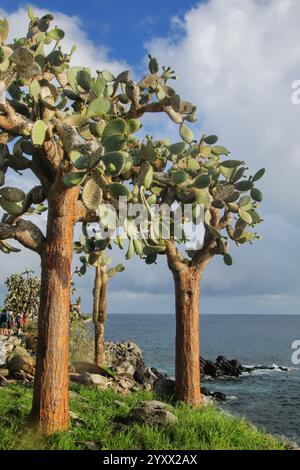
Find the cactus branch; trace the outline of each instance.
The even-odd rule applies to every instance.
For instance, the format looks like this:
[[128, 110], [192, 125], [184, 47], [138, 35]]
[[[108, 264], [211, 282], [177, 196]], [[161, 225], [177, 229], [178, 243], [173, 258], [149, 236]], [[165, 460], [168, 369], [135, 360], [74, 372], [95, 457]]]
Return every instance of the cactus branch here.
[[20, 243], [23, 246], [39, 254], [42, 252], [45, 242], [45, 238], [43, 234], [37, 226], [30, 221], [26, 221], [21, 219], [17, 221], [15, 225], [0, 224], [0, 240], [14, 239]]
[[166, 251], [168, 263], [169, 267], [172, 272], [179, 271], [183, 268], [185, 264], [184, 263], [179, 254], [178, 250], [174, 241], [170, 239], [166, 241]]
[[24, 133], [30, 132], [33, 126], [33, 122], [28, 119], [22, 115], [16, 112], [12, 106], [8, 103], [5, 97], [6, 86], [4, 82], [0, 82], [0, 112], [2, 113], [0, 116], [0, 128], [8, 132], [18, 135], [24, 135]]

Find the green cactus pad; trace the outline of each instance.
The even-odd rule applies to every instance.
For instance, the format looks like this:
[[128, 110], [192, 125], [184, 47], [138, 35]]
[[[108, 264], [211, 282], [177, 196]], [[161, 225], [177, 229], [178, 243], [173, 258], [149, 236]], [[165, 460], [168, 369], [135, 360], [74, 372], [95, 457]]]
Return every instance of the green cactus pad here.
[[121, 174], [124, 167], [126, 163], [126, 160], [129, 155], [127, 152], [119, 151], [117, 152], [113, 151], [115, 152], [110, 152], [105, 154], [103, 157], [103, 162], [108, 170], [109, 173], [113, 176], [117, 176]]
[[108, 113], [110, 109], [110, 102], [108, 99], [99, 97], [101, 98], [97, 98], [90, 103], [88, 107], [87, 116], [93, 118], [102, 116]]
[[245, 210], [241, 208], [240, 208], [238, 212], [240, 217], [246, 224], [251, 225], [252, 223], [252, 218], [250, 214]]
[[113, 183], [108, 186], [109, 193], [110, 192], [115, 199], [117, 199], [120, 197], [127, 197], [127, 199], [130, 195], [130, 193], [126, 186], [120, 183]]
[[138, 176], [138, 182], [139, 186], [143, 186], [146, 189], [150, 188], [151, 185], [153, 180], [153, 172], [154, 174], [153, 168], [149, 162], [144, 161], [141, 166], [140, 172]]
[[99, 186], [95, 179], [91, 178], [85, 183], [82, 194], [82, 199], [84, 204], [89, 210], [96, 211], [101, 203], [102, 202], [103, 194], [102, 190]]
[[258, 189], [257, 188], [253, 188], [251, 191], [251, 196], [253, 200], [257, 202], [261, 202], [263, 200], [263, 196], [262, 192]]
[[194, 138], [194, 134], [183, 122], [180, 126], [180, 135], [184, 142], [188, 143], [186, 144], [190, 144], [193, 142]]
[[0, 189], [0, 195], [5, 199], [10, 202], [15, 203], [22, 202], [25, 198], [26, 197], [25, 193], [21, 190], [17, 188], [5, 187], [7, 188], [4, 188]]
[[188, 180], [189, 176], [185, 171], [179, 170], [172, 174], [171, 179], [172, 183], [176, 185], [181, 185], [185, 183]]
[[204, 189], [210, 186], [211, 182], [211, 177], [208, 175], [201, 175], [195, 179], [193, 183], [193, 187], [199, 189]]
[[36, 146], [42, 146], [44, 142], [46, 135], [47, 130], [48, 128], [45, 122], [41, 120], [37, 120], [39, 121], [36, 121], [32, 129], [32, 133], [31, 133], [33, 145]]
[[174, 144], [173, 144], [169, 146], [168, 145], [168, 149], [171, 155], [175, 155], [177, 156], [181, 155], [184, 151], [186, 147], [186, 146], [185, 142], [179, 142]]

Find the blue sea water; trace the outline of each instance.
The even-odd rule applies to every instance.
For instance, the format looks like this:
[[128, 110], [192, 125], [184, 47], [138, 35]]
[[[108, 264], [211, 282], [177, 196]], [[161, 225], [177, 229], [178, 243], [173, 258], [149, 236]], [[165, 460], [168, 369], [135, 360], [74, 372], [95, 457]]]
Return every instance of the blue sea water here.
[[[257, 371], [248, 375], [246, 374], [237, 379], [222, 379], [205, 381], [205, 386], [226, 393], [229, 398], [226, 404], [220, 405], [230, 412], [244, 417], [274, 434], [285, 436], [300, 444], [300, 367], [293, 365], [291, 357], [293, 352], [291, 346], [294, 340], [300, 340], [300, 316], [284, 315], [203, 315], [200, 320], [201, 336], [201, 349], [203, 357], [214, 360], [219, 355], [237, 359], [244, 365], [266, 365], [270, 366], [274, 364], [290, 368], [289, 372], [282, 372], [277, 369], [273, 371]], [[107, 323], [106, 338], [114, 341], [131, 340], [137, 343], [142, 349], [146, 363], [174, 376], [174, 355], [175, 319], [173, 315], [139, 315], [122, 314], [118, 315], [110, 315]]]

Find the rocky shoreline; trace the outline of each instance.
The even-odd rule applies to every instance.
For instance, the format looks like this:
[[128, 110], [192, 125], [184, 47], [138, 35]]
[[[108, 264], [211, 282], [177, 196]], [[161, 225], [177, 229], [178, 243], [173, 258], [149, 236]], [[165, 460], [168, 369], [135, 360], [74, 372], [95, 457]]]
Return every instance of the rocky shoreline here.
[[[83, 385], [94, 385], [103, 390], [111, 388], [122, 394], [142, 390], [153, 391], [162, 396], [170, 396], [174, 393], [175, 381], [162, 372], [145, 364], [141, 350], [135, 343], [128, 341], [120, 343], [106, 342], [105, 351], [107, 368], [102, 368], [91, 363], [79, 361], [70, 363], [69, 370], [70, 382]], [[34, 378], [36, 349], [36, 337], [29, 335], [20, 337], [16, 336], [0, 336], [0, 386], [5, 386], [11, 384], [32, 384]], [[271, 370], [276, 367], [260, 366], [244, 366], [237, 360], [230, 360], [223, 356], [219, 356], [215, 362], [200, 358], [200, 364], [202, 377], [219, 378], [238, 378], [244, 373], [250, 373], [256, 370]], [[227, 396], [221, 392], [211, 392], [204, 386], [201, 391], [207, 402], [211, 399], [225, 401]], [[289, 370], [282, 366], [281, 370]]]

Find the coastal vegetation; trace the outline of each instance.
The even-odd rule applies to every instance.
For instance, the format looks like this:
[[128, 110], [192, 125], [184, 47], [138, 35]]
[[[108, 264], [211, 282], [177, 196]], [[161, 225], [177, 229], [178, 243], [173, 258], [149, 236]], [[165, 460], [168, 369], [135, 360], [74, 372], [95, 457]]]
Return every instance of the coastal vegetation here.
[[268, 435], [263, 431], [256, 428], [242, 419], [235, 418], [220, 411], [213, 406], [194, 409], [184, 404], [176, 404], [173, 412], [178, 418], [177, 426], [156, 427], [148, 425], [134, 424], [124, 424], [130, 411], [139, 401], [153, 399], [153, 394], [144, 392], [140, 392], [123, 397], [112, 391], [100, 391], [95, 388], [73, 386], [70, 395], [70, 410], [75, 413], [69, 431], [57, 433], [46, 439], [39, 437], [26, 429], [26, 421], [30, 410], [32, 395], [32, 389], [17, 386], [0, 389], [0, 449], [32, 449], [65, 450], [103, 449], [108, 450], [135, 450], [139, 449], [158, 450], [287, 450], [290, 446], [285, 442]]
[[10, 311], [15, 318], [19, 314], [23, 316], [24, 324], [27, 325], [29, 320], [33, 320], [38, 315], [40, 300], [40, 278], [33, 275], [33, 271], [27, 270], [22, 273], [16, 273], [7, 278], [5, 284], [7, 291], [4, 304], [6, 309]]
[[[256, 184], [266, 172], [263, 168], [252, 176], [246, 176], [246, 163], [242, 160], [231, 159], [229, 150], [218, 143], [218, 137], [211, 135], [197, 139], [188, 124], [196, 122], [196, 106], [183, 100], [169, 84], [177, 77], [170, 67], [160, 67], [156, 59], [149, 57], [149, 73], [139, 81], [134, 81], [131, 72], [124, 71], [115, 77], [109, 70], [98, 70], [94, 75], [90, 69], [70, 65], [75, 48], [68, 52], [61, 50], [65, 33], [57, 27], [52, 28], [53, 15], [37, 18], [30, 7], [28, 36], [15, 39], [13, 44], [6, 44], [8, 24], [2, 19], [0, 59], [0, 205], [4, 212], [0, 225], [0, 249], [8, 254], [17, 250], [6, 240], [15, 240], [41, 257], [41, 277], [36, 352], [17, 354], [28, 367], [8, 371], [8, 376], [22, 373], [26, 383], [34, 376], [33, 392], [30, 387], [5, 386], [0, 395], [0, 445], [41, 447], [48, 448], [84, 448], [92, 440], [98, 448], [197, 449], [223, 448], [284, 449], [285, 445], [250, 426], [245, 422], [225, 415], [211, 406], [200, 408], [203, 399], [200, 386], [199, 311], [200, 283], [203, 272], [214, 256], [221, 255], [227, 267], [232, 265], [229, 241], [241, 246], [259, 238], [255, 228], [262, 220], [257, 210], [263, 197]], [[77, 415], [70, 428], [69, 397], [70, 351], [70, 306], [72, 287], [72, 264], [74, 252], [81, 254], [81, 276], [92, 265], [95, 269], [93, 322], [95, 333], [94, 365], [107, 377], [114, 377], [114, 372], [106, 367], [104, 349], [104, 328], [107, 312], [107, 287], [109, 278], [124, 270], [123, 266], [109, 267], [113, 259], [106, 255], [113, 242], [121, 249], [125, 248], [128, 262], [136, 255], [149, 266], [157, 262], [157, 257], [166, 255], [175, 283], [176, 311], [176, 381], [174, 393], [174, 415], [178, 420], [176, 426], [153, 427], [123, 422], [134, 403], [153, 396], [140, 391], [118, 398], [115, 392], [71, 385], [71, 407]], [[142, 129], [141, 119], [149, 113], [163, 113], [178, 126], [181, 141], [173, 144], [168, 140], [154, 140], [149, 134], [144, 138], [134, 136]], [[191, 245], [190, 234], [182, 227], [186, 223], [202, 224], [205, 231], [204, 239]], [[127, 213], [120, 233], [111, 224], [113, 211], [119, 217], [121, 210], [118, 198], [125, 200]], [[40, 183], [26, 193], [25, 169], [29, 171]], [[137, 222], [131, 212], [138, 203], [149, 217], [145, 220]], [[18, 174], [20, 187], [5, 186], [12, 170]], [[153, 222], [151, 207], [168, 207], [168, 211]], [[40, 435], [22, 434], [29, 415], [29, 422]], [[74, 226], [82, 224], [82, 237], [74, 244]], [[46, 233], [42, 233], [38, 219], [44, 212], [47, 219]], [[79, 324], [72, 324], [71, 332], [81, 338], [82, 329]], [[190, 205], [191, 213], [185, 214], [185, 205]], [[103, 237], [95, 230], [100, 224]], [[76, 369], [73, 378], [79, 380], [79, 374]], [[107, 203], [113, 210], [107, 213]]]

